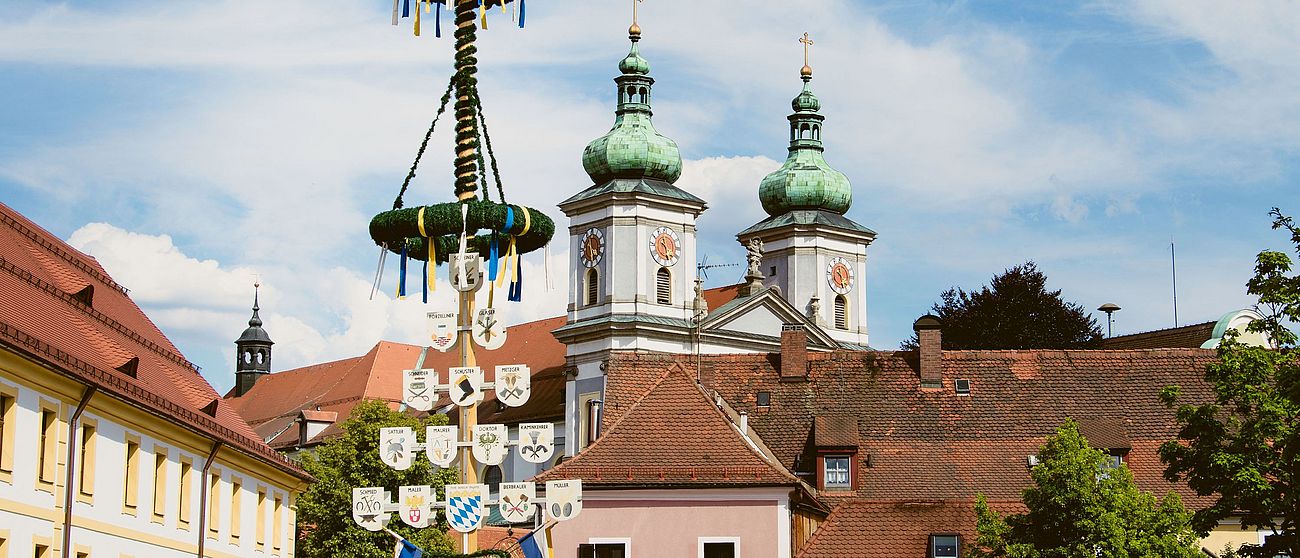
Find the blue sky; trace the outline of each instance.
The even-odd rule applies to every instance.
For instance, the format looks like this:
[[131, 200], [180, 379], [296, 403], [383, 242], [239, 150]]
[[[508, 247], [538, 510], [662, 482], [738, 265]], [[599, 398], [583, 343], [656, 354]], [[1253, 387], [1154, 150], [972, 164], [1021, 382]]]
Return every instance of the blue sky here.
[[[784, 158], [788, 101], [799, 91], [800, 34], [813, 36], [814, 89], [823, 102], [827, 161], [850, 177], [855, 191], [850, 217], [880, 233], [870, 250], [867, 283], [871, 343], [889, 349], [910, 334], [910, 325], [948, 286], [977, 287], [1007, 267], [1033, 259], [1065, 297], [1088, 308], [1117, 302], [1116, 334], [1171, 326], [1169, 243], [1177, 242], [1180, 323], [1205, 321], [1252, 303], [1243, 290], [1258, 250], [1288, 248], [1283, 235], [1269, 229], [1269, 207], [1300, 215], [1300, 33], [1300, 5], [1288, 1], [982, 2], [699, 2], [648, 0], [641, 8], [642, 52], [652, 65], [656, 127], [680, 145], [686, 170], [677, 184], [711, 203], [698, 226], [710, 262], [743, 261], [734, 233], [761, 218], [756, 184]], [[423, 329], [419, 302], [390, 300], [395, 267], [391, 259], [383, 294], [369, 298], [376, 251], [365, 230], [370, 216], [390, 205], [449, 74], [451, 42], [389, 25], [390, 4], [327, 1], [158, 3], [124, 2], [2, 4], [0, 18], [0, 199], [99, 259], [220, 390], [232, 385], [232, 341], [245, 326], [254, 278], [262, 279], [265, 326], [276, 341], [277, 370], [359, 354], [381, 339], [412, 341]], [[616, 63], [627, 51], [628, 2], [531, 1], [526, 30], [514, 29], [497, 13], [481, 37], [481, 92], [511, 200], [548, 208], [589, 184], [580, 162], [581, 148], [611, 126]], [[528, 256], [527, 303], [507, 309], [513, 322], [560, 314], [570, 254], [556, 244], [549, 260], [556, 286], [546, 292], [541, 253]], [[450, 134], [437, 133], [408, 200], [444, 201], [450, 196]], [[709, 286], [730, 283], [738, 273], [714, 272]]]

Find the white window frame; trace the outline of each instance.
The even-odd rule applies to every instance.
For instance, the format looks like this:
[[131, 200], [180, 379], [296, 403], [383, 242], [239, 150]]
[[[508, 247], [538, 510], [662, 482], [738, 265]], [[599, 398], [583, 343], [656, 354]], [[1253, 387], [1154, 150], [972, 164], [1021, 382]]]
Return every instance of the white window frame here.
[[623, 538], [589, 538], [586, 542], [593, 545], [606, 545], [621, 544], [624, 549], [624, 558], [632, 558], [631, 538], [621, 537]]
[[[852, 459], [852, 455], [841, 454], [823, 455], [823, 466], [822, 477], [824, 489], [841, 489], [848, 490], [852, 489], [853, 480]], [[844, 474], [847, 481], [842, 483], [836, 482], [832, 482], [830, 476], [831, 471], [830, 466], [832, 460], [843, 460], [845, 467]]]
[[[929, 537], [929, 547], [927, 553], [928, 558], [961, 558], [961, 535], [956, 533], [931, 533]], [[937, 555], [935, 550], [936, 540], [941, 537], [950, 537], [955, 539], [955, 546], [956, 556], [941, 556]]]
[[698, 537], [697, 548], [697, 558], [704, 558], [704, 547], [706, 543], [733, 543], [736, 558], [741, 556], [740, 541], [740, 537]]

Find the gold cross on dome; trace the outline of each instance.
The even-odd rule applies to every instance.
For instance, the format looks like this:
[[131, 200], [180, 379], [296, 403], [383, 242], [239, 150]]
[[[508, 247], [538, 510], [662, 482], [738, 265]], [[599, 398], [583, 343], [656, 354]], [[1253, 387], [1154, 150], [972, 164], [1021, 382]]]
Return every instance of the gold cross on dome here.
[[809, 52], [810, 48], [815, 42], [809, 38], [809, 33], [804, 32], [802, 38], [798, 39], [804, 46], [804, 66], [809, 66]]
[[637, 25], [637, 19], [638, 15], [637, 10], [637, 5], [645, 0], [632, 0], [633, 14], [633, 25]]

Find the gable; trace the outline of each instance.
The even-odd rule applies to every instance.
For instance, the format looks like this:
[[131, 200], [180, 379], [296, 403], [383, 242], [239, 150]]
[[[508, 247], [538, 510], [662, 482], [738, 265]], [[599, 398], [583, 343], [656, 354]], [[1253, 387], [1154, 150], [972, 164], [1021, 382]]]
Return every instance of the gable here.
[[747, 339], [779, 343], [782, 326], [788, 324], [799, 324], [804, 326], [808, 336], [809, 347], [813, 349], [830, 350], [839, 348], [839, 344], [783, 298], [776, 289], [769, 288], [747, 297], [738, 297], [711, 311], [701, 324], [702, 335], [716, 340]]

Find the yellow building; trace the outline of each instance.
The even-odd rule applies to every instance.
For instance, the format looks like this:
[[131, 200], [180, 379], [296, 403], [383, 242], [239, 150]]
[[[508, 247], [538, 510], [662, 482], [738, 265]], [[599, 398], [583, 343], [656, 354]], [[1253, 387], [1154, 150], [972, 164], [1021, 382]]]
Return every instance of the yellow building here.
[[203, 556], [222, 557], [290, 557], [294, 555], [295, 501], [311, 477], [267, 446], [207, 382], [94, 259], [78, 251], [8, 207], [0, 203], [0, 557], [70, 558]]

